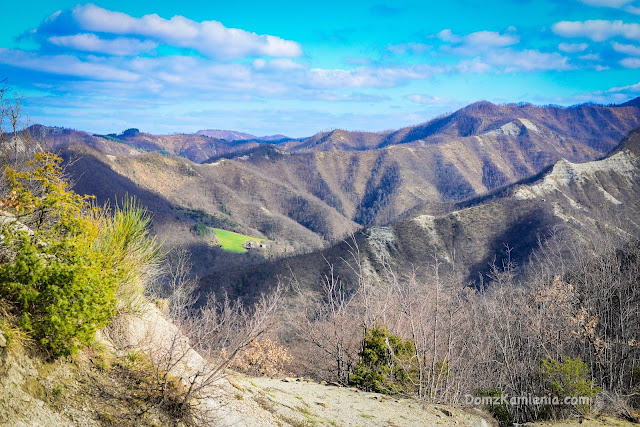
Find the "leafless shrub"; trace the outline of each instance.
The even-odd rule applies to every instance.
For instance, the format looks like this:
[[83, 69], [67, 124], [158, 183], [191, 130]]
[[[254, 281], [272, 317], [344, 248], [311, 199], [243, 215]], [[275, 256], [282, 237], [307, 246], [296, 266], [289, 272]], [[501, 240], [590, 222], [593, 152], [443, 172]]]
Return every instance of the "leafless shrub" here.
[[628, 397], [619, 394], [619, 393], [604, 392], [597, 396], [593, 409], [597, 412], [609, 414], [626, 420], [633, 423], [637, 423], [639, 422], [638, 418], [634, 415], [631, 406], [628, 401]]
[[[203, 306], [197, 307], [197, 296], [194, 291], [197, 287], [197, 279], [188, 277], [189, 261], [187, 253], [181, 250], [169, 269], [168, 315], [174, 326], [159, 332], [162, 336], [155, 336], [147, 350], [150, 355], [155, 381], [163, 398], [156, 404], [173, 410], [176, 414], [197, 424], [211, 423], [220, 407], [217, 399], [225, 390], [224, 383], [225, 373], [238, 355], [267, 331], [271, 327], [284, 290], [279, 286], [267, 295], [263, 295], [252, 307], [246, 309], [240, 300], [232, 301], [226, 296], [218, 300], [212, 293]], [[174, 378], [179, 378], [182, 388], [176, 401]]]
[[286, 348], [271, 339], [267, 338], [254, 341], [247, 346], [238, 356], [233, 362], [232, 367], [255, 376], [268, 376], [272, 377], [284, 374], [284, 369], [293, 359]]
[[[640, 305], [640, 243], [624, 243], [618, 229], [595, 229], [589, 240], [559, 229], [541, 242], [527, 266], [516, 266], [510, 259], [511, 248], [506, 247], [506, 260], [491, 265], [486, 287], [477, 290], [465, 283], [456, 271], [454, 253], [443, 258], [435, 254], [420, 267], [394, 266], [387, 260], [379, 260], [378, 272], [372, 272], [354, 246], [353, 259], [346, 260], [356, 274], [358, 283], [344, 283], [330, 265], [319, 294], [297, 288], [299, 304], [304, 307], [304, 316], [299, 316], [297, 325], [305, 339], [295, 345], [312, 345], [331, 361], [329, 372], [315, 371], [327, 379], [347, 382], [357, 361], [365, 330], [375, 323], [382, 324], [393, 334], [412, 341], [415, 346], [414, 358], [398, 360], [397, 364], [405, 370], [416, 396], [427, 401], [452, 403], [461, 402], [464, 395], [479, 393], [502, 393], [509, 396], [543, 396], [550, 393], [541, 379], [541, 362], [549, 358], [558, 361], [568, 357], [580, 359], [587, 364], [590, 373], [586, 383], [601, 387], [617, 398], [613, 411], [626, 418], [632, 412], [620, 409], [623, 396], [633, 407], [640, 385], [640, 335], [638, 309]], [[519, 404], [507, 408], [517, 422], [580, 413], [584, 408], [570, 407], [557, 409], [541, 404]]]
[[28, 130], [29, 122], [29, 117], [23, 113], [23, 96], [17, 92], [12, 93], [6, 79], [0, 82], [0, 160], [3, 165], [12, 164], [14, 168], [25, 164], [39, 148], [38, 145], [32, 137]]
[[330, 266], [330, 273], [322, 279], [322, 296], [315, 296], [303, 290], [294, 279], [293, 283], [301, 313], [294, 315], [299, 318], [293, 322], [296, 326], [299, 337], [310, 344], [322, 353], [322, 358], [331, 360], [330, 364], [319, 363], [315, 373], [328, 379], [346, 384], [349, 379], [349, 373], [354, 366], [360, 346], [362, 325], [362, 321], [357, 314], [359, 310], [355, 307], [358, 291], [348, 292], [342, 280], [336, 275], [332, 266]]

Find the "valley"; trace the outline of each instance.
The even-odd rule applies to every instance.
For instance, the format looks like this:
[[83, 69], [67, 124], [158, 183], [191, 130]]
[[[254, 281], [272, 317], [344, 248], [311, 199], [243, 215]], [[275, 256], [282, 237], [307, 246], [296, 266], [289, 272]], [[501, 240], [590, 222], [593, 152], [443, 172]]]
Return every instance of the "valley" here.
[[[427, 237], [433, 231], [442, 251], [458, 251], [468, 278], [475, 282], [504, 242], [517, 246], [513, 255], [523, 262], [538, 239], [566, 221], [561, 212], [574, 207], [565, 200], [550, 203], [521, 190], [519, 196], [486, 203], [488, 207], [459, 210], [461, 206], [484, 203], [511, 186], [570, 163], [555, 164], [561, 159], [575, 163], [594, 161], [608, 154], [640, 121], [640, 108], [636, 100], [614, 106], [537, 107], [529, 104], [499, 106], [486, 102], [475, 103], [454, 113], [410, 128], [379, 134], [336, 130], [305, 139], [271, 143], [259, 141], [229, 141], [201, 135], [151, 135], [132, 130], [107, 138], [70, 130], [35, 127], [30, 130], [34, 138], [45, 141], [48, 149], [59, 150], [69, 162], [68, 170], [78, 192], [95, 195], [99, 203], [114, 202], [131, 193], [154, 212], [154, 230], [170, 244], [190, 247], [198, 273], [207, 283], [207, 289], [222, 288], [237, 280], [233, 268], [263, 265], [281, 272], [281, 268], [271, 266], [269, 260], [277, 259], [296, 264], [290, 257], [341, 246], [340, 241], [355, 232], [359, 236], [384, 233], [421, 236], [395, 248], [405, 262], [417, 262], [433, 243]], [[270, 241], [265, 250], [240, 255], [211, 247], [196, 227], [213, 227]], [[526, 223], [533, 234], [518, 243], [513, 241]], [[210, 282], [221, 271], [229, 272], [221, 282]], [[493, 214], [478, 213], [478, 219], [458, 220], [485, 210]], [[502, 218], [495, 229], [487, 221]], [[476, 242], [473, 235], [482, 236], [483, 244]], [[448, 223], [449, 231], [439, 229]], [[462, 242], [454, 236], [465, 236]]]

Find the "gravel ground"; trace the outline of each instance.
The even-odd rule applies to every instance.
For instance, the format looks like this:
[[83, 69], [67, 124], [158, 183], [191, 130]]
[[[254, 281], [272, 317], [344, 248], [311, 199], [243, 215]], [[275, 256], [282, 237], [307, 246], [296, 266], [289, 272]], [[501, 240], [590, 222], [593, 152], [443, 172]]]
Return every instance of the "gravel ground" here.
[[473, 409], [453, 408], [447, 406], [431, 405], [425, 406], [411, 399], [399, 399], [381, 394], [362, 392], [356, 389], [316, 383], [308, 380], [288, 378], [283, 380], [267, 378], [251, 378], [237, 376], [230, 381], [234, 389], [228, 409], [229, 413], [245, 413], [245, 418], [241, 421], [227, 419], [226, 425], [268, 425], [319, 426], [323, 425], [338, 426], [435, 426], [439, 425], [480, 426], [496, 425], [487, 415]]

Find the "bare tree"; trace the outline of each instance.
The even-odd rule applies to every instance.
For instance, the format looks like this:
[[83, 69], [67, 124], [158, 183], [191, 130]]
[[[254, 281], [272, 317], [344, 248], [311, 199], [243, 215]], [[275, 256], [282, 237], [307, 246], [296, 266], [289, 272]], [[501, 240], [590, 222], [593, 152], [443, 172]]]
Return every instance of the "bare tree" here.
[[[343, 260], [357, 278], [351, 283], [344, 282], [329, 263], [319, 294], [296, 287], [304, 315], [298, 317], [298, 326], [302, 335], [332, 361], [328, 378], [348, 382], [368, 329], [377, 324], [386, 327], [390, 333], [415, 344], [413, 357], [397, 357], [388, 341], [386, 347], [396, 369], [404, 369], [409, 387], [398, 385], [397, 392], [414, 391], [416, 397], [427, 401], [457, 403], [464, 394], [486, 393], [513, 396], [545, 396], [550, 392], [540, 365], [545, 360], [563, 361], [568, 357], [586, 362], [590, 373], [584, 384], [603, 387], [617, 409], [626, 400], [640, 404], [640, 385], [637, 373], [640, 369], [640, 297], [640, 242], [629, 242], [622, 226], [603, 228], [596, 222], [589, 237], [566, 228], [558, 228], [541, 240], [526, 265], [518, 266], [511, 260], [511, 249], [506, 245], [506, 259], [491, 264], [485, 287], [475, 288], [466, 283], [456, 270], [455, 253], [445, 257], [435, 255], [421, 266], [394, 265], [388, 259], [376, 259], [376, 269], [370, 268], [368, 259], [359, 252], [356, 242], [351, 243], [351, 258]], [[581, 413], [585, 409], [574, 405], [556, 408], [540, 403], [525, 403], [506, 407], [515, 422], [523, 422], [551, 416], [558, 417]]]
[[303, 290], [295, 279], [292, 282], [300, 304], [301, 315], [299, 320], [295, 322], [299, 328], [298, 335], [313, 345], [332, 361], [331, 374], [331, 379], [347, 385], [349, 376], [357, 359], [357, 354], [360, 348], [362, 320], [359, 319], [356, 303], [359, 296], [359, 288], [351, 292], [347, 292], [345, 285], [335, 273], [334, 266], [327, 262], [329, 267], [329, 274], [323, 278], [322, 289], [322, 294], [319, 298]]
[[0, 158], [3, 165], [12, 164], [15, 168], [29, 159], [38, 148], [28, 129], [29, 121], [29, 117], [24, 114], [23, 109], [23, 96], [15, 91], [12, 95], [6, 79], [0, 82]]
[[[149, 338], [145, 351], [150, 355], [159, 398], [154, 404], [170, 410], [175, 414], [199, 424], [212, 422], [221, 406], [216, 399], [225, 389], [224, 379], [228, 368], [239, 353], [271, 328], [283, 294], [283, 287], [279, 286], [261, 297], [252, 307], [246, 308], [240, 300], [232, 301], [226, 295], [219, 299], [213, 294], [209, 295], [205, 304], [198, 308], [197, 279], [189, 276], [190, 264], [188, 252], [180, 249], [169, 266], [167, 314], [172, 324]], [[176, 377], [180, 384], [176, 386]]]

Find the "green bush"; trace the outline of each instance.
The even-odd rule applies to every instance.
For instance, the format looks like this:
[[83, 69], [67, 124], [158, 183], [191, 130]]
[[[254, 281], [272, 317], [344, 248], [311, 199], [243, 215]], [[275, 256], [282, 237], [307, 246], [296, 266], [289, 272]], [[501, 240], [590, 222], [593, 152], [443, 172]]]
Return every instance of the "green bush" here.
[[513, 426], [515, 419], [514, 415], [510, 411], [508, 404], [502, 402], [502, 400], [504, 393], [495, 388], [491, 388], [487, 389], [476, 390], [475, 396], [482, 397], [494, 398], [492, 399], [487, 399], [491, 402], [484, 407], [498, 422], [500, 426]]
[[212, 233], [211, 229], [202, 223], [197, 223], [193, 228], [193, 229], [198, 236], [205, 237], [211, 234]]
[[[476, 391], [475, 395], [479, 397], [488, 397], [496, 399], [485, 407], [502, 426], [509, 426], [516, 422], [520, 422], [545, 419], [564, 419], [571, 415], [588, 413], [590, 409], [589, 401], [603, 390], [599, 387], [594, 387], [593, 381], [589, 379], [589, 368], [580, 358], [563, 357], [561, 362], [549, 357], [539, 362], [538, 379], [531, 378], [527, 386], [534, 386], [527, 396], [526, 392], [519, 395], [507, 396], [506, 400], [500, 399], [505, 394], [499, 388], [490, 388]], [[539, 402], [520, 400], [520, 397], [538, 398]]]
[[[26, 331], [54, 356], [69, 354], [92, 341], [96, 330], [105, 326], [118, 310], [118, 294], [127, 294], [123, 289], [144, 277], [146, 264], [157, 257], [158, 251], [154, 240], [147, 236], [148, 215], [133, 202], [127, 202], [110, 217], [105, 211], [91, 206], [88, 198], [80, 196], [67, 188], [67, 184], [62, 177], [61, 158], [50, 153], [38, 153], [33, 161], [29, 163], [30, 171], [18, 171], [7, 167], [6, 172], [9, 195], [0, 201], [0, 207], [20, 221], [6, 222], [0, 229], [2, 260], [0, 264], [0, 298], [17, 319], [17, 325]], [[28, 231], [21, 224], [28, 225]]]
[[392, 334], [384, 326], [376, 325], [366, 332], [359, 360], [354, 371], [349, 379], [352, 384], [369, 391], [391, 394], [412, 392], [415, 388], [417, 372], [412, 362], [415, 352], [414, 343], [410, 340], [404, 340], [400, 337]]
[[[599, 387], [594, 387], [593, 381], [589, 379], [590, 373], [587, 365], [579, 358], [564, 357], [561, 362], [549, 357], [541, 361], [540, 366], [540, 374], [542, 383], [544, 390], [553, 396], [559, 398], [561, 402], [566, 398], [571, 397], [582, 397], [591, 399], [603, 390]], [[573, 406], [582, 413], [587, 413], [590, 408], [589, 404], [583, 403]]]

